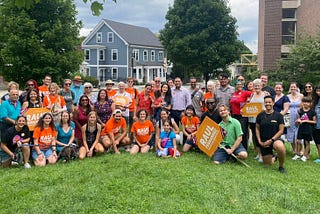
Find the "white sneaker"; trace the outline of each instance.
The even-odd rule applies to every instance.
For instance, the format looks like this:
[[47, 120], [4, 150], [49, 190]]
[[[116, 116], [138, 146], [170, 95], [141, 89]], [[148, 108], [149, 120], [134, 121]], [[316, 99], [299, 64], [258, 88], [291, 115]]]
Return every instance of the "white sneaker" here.
[[301, 161], [306, 162], [307, 161], [307, 157], [306, 156], [302, 156], [301, 159]]
[[28, 163], [25, 163], [24, 166], [25, 169], [30, 169], [31, 167], [32, 166]]
[[263, 163], [263, 159], [260, 157], [259, 156], [258, 161], [259, 163]]
[[256, 155], [254, 158], [254, 160], [258, 160], [259, 159], [259, 155]]
[[11, 163], [12, 167], [14, 165], [19, 165], [19, 163], [15, 161], [12, 161]]
[[300, 156], [296, 154], [292, 159], [293, 160], [299, 160], [301, 157]]

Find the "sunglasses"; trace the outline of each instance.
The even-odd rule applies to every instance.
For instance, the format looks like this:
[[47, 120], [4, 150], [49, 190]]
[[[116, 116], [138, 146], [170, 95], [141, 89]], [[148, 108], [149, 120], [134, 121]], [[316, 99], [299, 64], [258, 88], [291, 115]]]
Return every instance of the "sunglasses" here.
[[244, 79], [236, 79], [239, 81], [244, 81]]
[[34, 86], [34, 84], [29, 84], [26, 86]]
[[161, 82], [158, 80], [154, 81], [157, 82]]
[[70, 83], [66, 83], [63, 85], [69, 86], [72, 84]]
[[214, 102], [207, 102], [207, 105], [214, 105], [216, 103]]
[[305, 86], [305, 88], [312, 88], [312, 86]]
[[88, 99], [82, 99], [81, 102], [86, 101], [88, 101]]
[[87, 88], [93, 88], [89, 86], [86, 86], [88, 87], [84, 87]]

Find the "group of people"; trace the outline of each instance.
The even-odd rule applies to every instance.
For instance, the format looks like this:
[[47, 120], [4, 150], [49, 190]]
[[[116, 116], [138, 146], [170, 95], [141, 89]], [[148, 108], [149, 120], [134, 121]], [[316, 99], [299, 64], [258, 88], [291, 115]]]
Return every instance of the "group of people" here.
[[[193, 148], [197, 148], [196, 134], [202, 121], [207, 117], [219, 124], [224, 133], [224, 137], [219, 147], [213, 155], [213, 163], [220, 164], [225, 162], [233, 156], [243, 160], [247, 158], [249, 133], [251, 129], [254, 150], [257, 154], [257, 160], [266, 164], [272, 164], [278, 159], [280, 172], [285, 173], [284, 163], [286, 152], [284, 141], [281, 137], [285, 133], [287, 141], [291, 142], [294, 155], [293, 159], [305, 161], [309, 158], [311, 140], [315, 140], [320, 158], [320, 120], [317, 116], [320, 111], [320, 86], [314, 88], [310, 82], [305, 85], [304, 94], [300, 94], [297, 83], [290, 83], [289, 95], [284, 95], [282, 83], [276, 83], [274, 88], [268, 86], [268, 76], [263, 74], [260, 78], [246, 84], [243, 76], [237, 76], [234, 86], [230, 86], [228, 75], [221, 73], [217, 82], [208, 81], [206, 85], [197, 85], [197, 78], [190, 78], [190, 88], [183, 87], [181, 78], [169, 79], [161, 84], [160, 76], [146, 84], [143, 90], [139, 91], [133, 86], [134, 82], [133, 78], [128, 78], [126, 82], [118, 82], [118, 90], [114, 89], [115, 83], [111, 80], [106, 81], [104, 88], [95, 93], [90, 82], [83, 83], [81, 76], [76, 76], [72, 79], [65, 79], [62, 88], [52, 81], [50, 75], [44, 76], [43, 85], [38, 86], [36, 81], [28, 80], [24, 91], [19, 96], [19, 85], [13, 81], [8, 84], [8, 93], [1, 98], [2, 102], [0, 108], [1, 140], [0, 159], [2, 166], [9, 166], [15, 158], [15, 150], [22, 149], [24, 166], [30, 169], [29, 158], [31, 156], [36, 166], [43, 166], [49, 163], [55, 163], [58, 159], [58, 154], [63, 148], [76, 144], [79, 149], [79, 158], [82, 159], [111, 150], [116, 154], [120, 154], [119, 146], [123, 148], [132, 154], [149, 152], [153, 147], [159, 157], [180, 156], [177, 144], [182, 143], [182, 152], [187, 152]], [[27, 125], [27, 118], [23, 115], [29, 108], [44, 108], [49, 111], [42, 115], [34, 129], [30, 130]], [[254, 117], [242, 117], [242, 109], [245, 103], [261, 103], [263, 111]], [[272, 151], [276, 149], [276, 156]]]

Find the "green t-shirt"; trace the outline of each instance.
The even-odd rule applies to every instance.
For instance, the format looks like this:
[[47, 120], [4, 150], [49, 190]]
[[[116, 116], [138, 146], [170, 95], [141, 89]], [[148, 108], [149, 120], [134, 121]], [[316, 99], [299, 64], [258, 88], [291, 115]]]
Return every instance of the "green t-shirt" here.
[[232, 147], [234, 144], [237, 138], [243, 134], [240, 122], [237, 120], [229, 116], [229, 120], [227, 124], [223, 121], [222, 120], [219, 124], [222, 128], [226, 130], [227, 134], [226, 135], [222, 141], [221, 145], [226, 146]]

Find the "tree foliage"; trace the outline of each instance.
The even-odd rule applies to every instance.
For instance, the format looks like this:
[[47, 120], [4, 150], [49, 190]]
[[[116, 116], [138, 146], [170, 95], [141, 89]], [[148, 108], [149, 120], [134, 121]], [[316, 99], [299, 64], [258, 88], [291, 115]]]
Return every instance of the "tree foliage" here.
[[[100, 15], [102, 10], [103, 10], [103, 3], [105, 3], [105, 0], [87, 0], [83, 0], [84, 3], [88, 3], [88, 1], [91, 3], [91, 10], [93, 14], [93, 15], [98, 16]], [[11, 0], [14, 1], [14, 4], [19, 7], [22, 8], [30, 9], [30, 8], [33, 4], [41, 2], [43, 0]], [[60, 3], [64, 1], [65, 0], [56, 0]], [[116, 2], [116, 0], [111, 0], [114, 2]]]
[[225, 67], [239, 57], [240, 50], [242, 43], [237, 39], [236, 24], [236, 19], [230, 15], [230, 10], [224, 0], [175, 0], [173, 7], [170, 7], [166, 15], [167, 22], [163, 30], [160, 31], [160, 38], [168, 53], [168, 57], [174, 64], [183, 65], [188, 71], [199, 70], [203, 72], [206, 80], [211, 76], [217, 76], [217, 69]]
[[33, 79], [40, 80], [46, 74], [52, 75], [53, 79], [56, 81], [66, 77], [71, 73], [79, 69], [79, 65], [83, 59], [83, 55], [82, 51], [78, 50], [79, 41], [78, 36], [81, 25], [81, 23], [76, 21], [76, 13], [75, 6], [71, 0], [60, 1], [42, 0], [33, 4], [28, 8], [18, 8], [12, 0], [3, 0], [0, 6], [0, 10], [2, 17], [0, 20], [0, 26], [2, 30], [0, 33], [0, 46], [1, 62], [0, 60], [1, 72], [6, 80], [14, 80], [20, 83], [24, 83], [28, 79]]
[[273, 77], [279, 81], [295, 81], [303, 84], [308, 81], [318, 84], [320, 80], [320, 31], [316, 36], [312, 37], [310, 36], [297, 39], [297, 44], [291, 48], [291, 51], [287, 58], [280, 59], [280, 71], [271, 72]]

